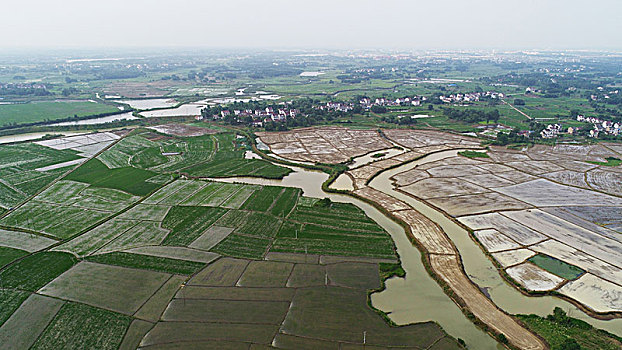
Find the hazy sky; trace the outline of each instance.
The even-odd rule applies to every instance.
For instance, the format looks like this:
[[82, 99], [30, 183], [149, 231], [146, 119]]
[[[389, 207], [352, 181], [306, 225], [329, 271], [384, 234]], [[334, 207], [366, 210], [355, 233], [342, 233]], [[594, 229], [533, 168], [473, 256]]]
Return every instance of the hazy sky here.
[[161, 46], [301, 48], [383, 48], [389, 49], [466, 48], [521, 48], [622, 49], [622, 0], [362, 0], [98, 0], [3, 0], [0, 9], [0, 47], [156, 47]]

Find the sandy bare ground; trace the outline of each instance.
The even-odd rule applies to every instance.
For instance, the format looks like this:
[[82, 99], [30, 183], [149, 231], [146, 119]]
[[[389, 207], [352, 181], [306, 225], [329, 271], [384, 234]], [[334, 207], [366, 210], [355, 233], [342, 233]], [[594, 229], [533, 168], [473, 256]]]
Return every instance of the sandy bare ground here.
[[320, 128], [312, 128], [298, 129], [290, 131], [273, 133], [262, 132], [256, 133], [261, 140], [268, 145], [273, 153], [285, 158], [297, 161], [308, 161], [334, 164], [348, 161], [350, 158], [360, 156], [375, 151], [394, 147], [391, 143], [374, 130], [357, 130], [339, 127], [322, 127]]
[[159, 132], [171, 135], [185, 137], [193, 137], [216, 133], [218, 131], [207, 128], [194, 126], [184, 124], [172, 123], [168, 124], [153, 126], [149, 128]]

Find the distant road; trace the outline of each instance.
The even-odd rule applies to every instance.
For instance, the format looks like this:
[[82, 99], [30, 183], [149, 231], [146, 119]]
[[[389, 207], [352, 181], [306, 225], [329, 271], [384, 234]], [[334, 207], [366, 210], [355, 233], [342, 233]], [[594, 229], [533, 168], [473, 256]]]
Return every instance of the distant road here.
[[511, 104], [504, 100], [500, 100], [524, 116], [530, 120], [534, 119], [528, 115]]

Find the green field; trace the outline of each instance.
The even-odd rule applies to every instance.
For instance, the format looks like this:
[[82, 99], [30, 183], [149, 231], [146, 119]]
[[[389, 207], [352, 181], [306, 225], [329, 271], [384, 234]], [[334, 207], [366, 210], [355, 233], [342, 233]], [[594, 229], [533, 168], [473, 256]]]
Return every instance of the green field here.
[[0, 105], [0, 127], [4, 126], [13, 125], [34, 123], [69, 118], [75, 116], [81, 117], [101, 114], [106, 113], [112, 113], [120, 111], [116, 107], [109, 105], [84, 101], [78, 102], [36, 102]]
[[468, 150], [466, 151], [458, 152], [459, 155], [469, 158], [491, 158], [484, 152], [474, 151], [470, 151]]
[[70, 268], [77, 263], [77, 259], [71, 254], [60, 252], [39, 252], [24, 258], [5, 269], [0, 272], [0, 277], [3, 288], [12, 288], [34, 292]]
[[118, 189], [135, 195], [144, 196], [159, 187], [160, 185], [146, 181], [156, 174], [146, 170], [129, 167], [125, 167], [110, 169], [100, 161], [96, 159], [91, 159], [80, 167], [68, 175], [65, 179], [70, 180], [88, 183], [96, 187]]
[[6, 265], [20, 257], [21, 257], [28, 254], [26, 251], [18, 249], [8, 247], [0, 246], [0, 268], [1, 268]]
[[89, 256], [86, 260], [103, 264], [142, 269], [181, 275], [192, 275], [206, 265], [201, 263], [176, 259], [167, 258], [120, 252], [114, 252], [112, 253]]
[[559, 308], [555, 308], [554, 313], [545, 318], [535, 315], [518, 315], [518, 317], [528, 328], [544, 338], [550, 345], [552, 349], [574, 349], [597, 350], [609, 350], [620, 349], [622, 346], [622, 338], [610, 334], [604, 331], [595, 328], [583, 321], [567, 316], [565, 312]]
[[120, 345], [124, 335], [131, 322], [132, 318], [120, 314], [86, 305], [68, 302], [64, 305], [38, 339], [31, 349], [89, 349], [116, 350]]
[[164, 245], [179, 245], [183, 246], [188, 245], [197, 238], [212, 224], [228, 211], [222, 208], [204, 207], [179, 207], [172, 207], [162, 222], [162, 227], [171, 229], [171, 231], [163, 242]]
[[575, 279], [584, 273], [585, 271], [573, 265], [568, 264], [563, 261], [542, 254], [538, 254], [528, 259], [529, 261], [545, 270], [550, 272], [558, 276], [566, 279], [571, 280]]
[[0, 289], [0, 305], [3, 305], [0, 309], [0, 326], [11, 316], [28, 297], [30, 293], [22, 291], [17, 290], [5, 289]]
[[0, 208], [9, 208], [18, 204], [36, 192], [68, 170], [67, 168], [62, 168], [45, 171], [38, 171], [34, 169], [78, 159], [77, 152], [70, 150], [57, 150], [32, 143], [23, 143], [25, 144], [7, 145], [0, 145], [0, 177], [3, 181], [0, 185]]

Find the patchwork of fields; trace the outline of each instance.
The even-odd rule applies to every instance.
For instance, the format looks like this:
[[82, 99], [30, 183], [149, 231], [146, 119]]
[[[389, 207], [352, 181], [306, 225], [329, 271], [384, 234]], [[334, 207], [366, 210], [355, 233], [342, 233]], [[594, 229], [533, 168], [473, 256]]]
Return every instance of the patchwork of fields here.
[[[355, 206], [303, 197], [300, 189], [195, 180], [175, 179], [166, 171], [184, 169], [210, 176], [230, 174], [257, 175], [254, 171], [263, 161], [249, 163], [239, 156], [232, 135], [204, 135], [183, 139], [140, 131], [126, 137], [1, 218], [0, 243], [0, 343], [11, 348], [87, 348], [112, 349], [196, 347], [205, 348], [271, 347], [286, 349], [362, 346], [361, 332], [367, 331], [367, 345], [408, 348], [459, 349], [459, 344], [432, 321], [393, 329], [367, 305], [367, 291], [380, 288], [382, 269], [393, 269], [398, 262], [391, 236]], [[172, 161], [140, 155], [150, 149], [171, 151], [177, 146], [185, 156]], [[231, 157], [239, 166], [223, 167]], [[282, 169], [269, 163], [270, 171]], [[47, 151], [52, 146], [36, 145]], [[193, 155], [194, 148], [205, 152]]]
[[553, 147], [536, 146], [525, 151], [515, 151], [493, 146], [487, 153], [488, 157], [468, 157], [456, 156], [428, 162], [393, 176], [394, 183], [402, 192], [424, 200], [452, 216], [471, 229], [479, 242], [505, 270], [508, 276], [526, 290], [541, 292], [554, 290], [581, 303], [597, 313], [622, 312], [622, 231], [619, 227], [622, 219], [622, 204], [621, 193], [622, 173], [618, 168], [595, 164], [608, 157], [620, 157], [615, 148], [606, 144], [589, 146], [560, 145]]

